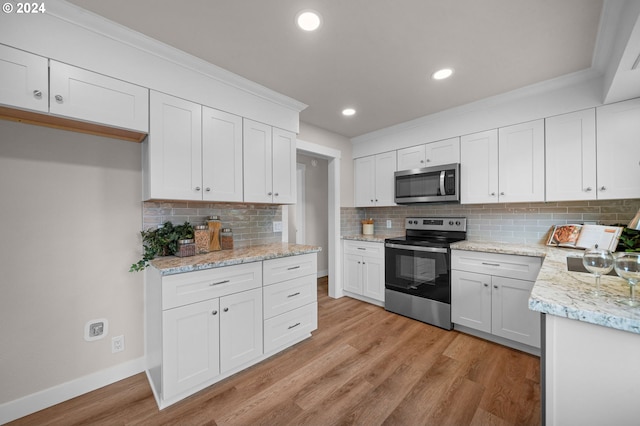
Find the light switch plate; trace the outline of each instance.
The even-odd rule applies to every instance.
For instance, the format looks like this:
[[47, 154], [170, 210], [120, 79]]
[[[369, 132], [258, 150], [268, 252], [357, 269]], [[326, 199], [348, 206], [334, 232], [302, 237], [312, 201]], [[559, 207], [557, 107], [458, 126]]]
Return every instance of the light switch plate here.
[[282, 232], [283, 228], [283, 223], [280, 221], [274, 221], [273, 224], [273, 232]]

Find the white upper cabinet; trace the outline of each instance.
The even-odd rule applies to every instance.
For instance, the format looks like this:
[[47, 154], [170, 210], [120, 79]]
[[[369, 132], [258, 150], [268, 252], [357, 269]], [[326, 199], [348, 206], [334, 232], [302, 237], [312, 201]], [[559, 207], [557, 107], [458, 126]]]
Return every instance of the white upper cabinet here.
[[295, 185], [296, 137], [294, 133], [275, 128], [268, 125], [250, 120], [244, 118], [243, 122], [244, 168], [244, 202], [252, 202], [286, 204], [295, 203]]
[[460, 185], [461, 197], [461, 202], [465, 204], [498, 202], [498, 131], [494, 129], [461, 137], [461, 169], [460, 173], [461, 179]]
[[48, 112], [49, 87], [48, 80], [48, 59], [43, 57], [5, 46], [0, 44], [0, 104], [42, 112]]
[[545, 119], [546, 193], [546, 201], [585, 200], [596, 200], [596, 133], [595, 108], [557, 116]]
[[206, 201], [218, 201], [239, 202], [243, 201], [243, 182], [242, 159], [243, 154], [242, 145], [242, 117], [206, 107], [202, 107], [202, 199]]
[[499, 129], [498, 145], [499, 162], [499, 202], [533, 202], [545, 200], [545, 191], [544, 120], [537, 120]]
[[360, 158], [354, 160], [354, 175], [355, 201], [356, 207], [379, 206], [395, 206], [395, 181], [394, 174], [396, 170], [396, 151], [389, 152]]
[[527, 202], [544, 201], [544, 120], [535, 121], [469, 135], [461, 136], [461, 203]]
[[608, 105], [597, 108], [597, 199], [640, 198], [640, 98]]
[[150, 137], [143, 143], [144, 171], [144, 198], [149, 199], [202, 200], [202, 109], [200, 105], [164, 94], [152, 91], [150, 98]]
[[102, 75], [50, 60], [50, 113], [58, 115], [144, 132], [148, 131], [149, 108], [148, 99], [148, 89]]
[[453, 138], [421, 145], [398, 150], [397, 153], [397, 171], [435, 166], [460, 162], [460, 137]]

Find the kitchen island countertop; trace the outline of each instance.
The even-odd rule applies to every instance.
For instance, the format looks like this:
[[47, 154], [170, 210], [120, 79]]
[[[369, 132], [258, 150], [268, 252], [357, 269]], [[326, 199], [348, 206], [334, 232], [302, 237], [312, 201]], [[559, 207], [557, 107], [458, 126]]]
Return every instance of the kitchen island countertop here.
[[466, 241], [451, 244], [452, 249], [543, 257], [543, 262], [529, 299], [529, 308], [539, 312], [598, 325], [624, 331], [640, 334], [640, 308], [634, 308], [623, 305], [615, 301], [628, 296], [628, 286], [623, 278], [607, 275], [601, 278], [601, 288], [604, 294], [601, 298], [591, 295], [595, 280], [593, 274], [567, 271], [566, 257], [582, 257], [583, 250], [550, 247], [543, 245], [530, 245]]
[[321, 247], [306, 245], [283, 243], [266, 244], [250, 247], [227, 250], [222, 250], [193, 256], [185, 257], [168, 256], [156, 258], [150, 261], [151, 266], [159, 270], [161, 275], [168, 275], [240, 264], [284, 257], [313, 253], [321, 251]]

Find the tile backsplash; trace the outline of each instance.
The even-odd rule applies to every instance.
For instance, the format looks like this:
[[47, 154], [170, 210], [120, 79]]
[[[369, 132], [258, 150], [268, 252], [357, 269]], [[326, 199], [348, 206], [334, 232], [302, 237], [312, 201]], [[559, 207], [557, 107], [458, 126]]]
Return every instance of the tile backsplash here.
[[204, 223], [209, 216], [214, 215], [219, 216], [224, 228], [232, 228], [234, 239], [234, 247], [239, 248], [282, 241], [282, 232], [273, 232], [273, 221], [282, 221], [282, 205], [221, 203], [176, 201], [145, 201], [143, 205], [143, 229], [154, 228], [163, 223], [169, 221], [176, 225], [187, 221], [194, 225]]
[[[552, 225], [572, 223], [595, 222], [599, 224], [627, 224], [640, 208], [640, 199], [630, 199], [626, 200], [581, 201], [561, 202], [497, 204], [453, 204], [364, 208], [341, 208], [341, 231], [343, 235], [361, 233], [360, 219], [369, 218], [374, 219], [374, 233], [394, 233], [398, 235], [404, 234], [404, 218], [410, 216], [462, 216], [467, 218], [468, 228], [467, 240], [476, 241], [488, 241], [529, 244], [546, 242], [546, 237]], [[392, 220], [392, 229], [386, 228], [386, 220]]]

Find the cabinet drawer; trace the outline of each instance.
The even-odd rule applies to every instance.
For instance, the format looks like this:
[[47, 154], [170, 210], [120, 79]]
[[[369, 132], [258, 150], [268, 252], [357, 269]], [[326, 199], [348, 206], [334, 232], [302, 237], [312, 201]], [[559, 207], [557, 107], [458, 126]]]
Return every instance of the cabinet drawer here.
[[490, 253], [459, 250], [452, 250], [451, 263], [452, 269], [493, 275], [524, 280], [535, 281], [541, 266], [542, 259], [537, 257], [514, 255]]
[[300, 307], [307, 304], [317, 301], [317, 291], [316, 287], [317, 281], [315, 274], [278, 283], [264, 287], [264, 319], [271, 318], [275, 316]]
[[162, 280], [162, 306], [163, 310], [196, 302], [261, 287], [262, 283], [262, 266], [260, 261], [246, 264], [236, 265], [166, 276]]
[[315, 253], [274, 259], [264, 261], [263, 266], [263, 277], [265, 286], [279, 282], [296, 278], [312, 274], [317, 275], [317, 257]]
[[345, 240], [344, 243], [344, 252], [347, 254], [352, 254], [368, 256], [373, 257], [384, 258], [384, 243], [364, 242], [359, 241]]
[[264, 352], [267, 353], [285, 346], [294, 341], [307, 335], [312, 331], [317, 329], [317, 301], [288, 312], [269, 319], [264, 321]]

